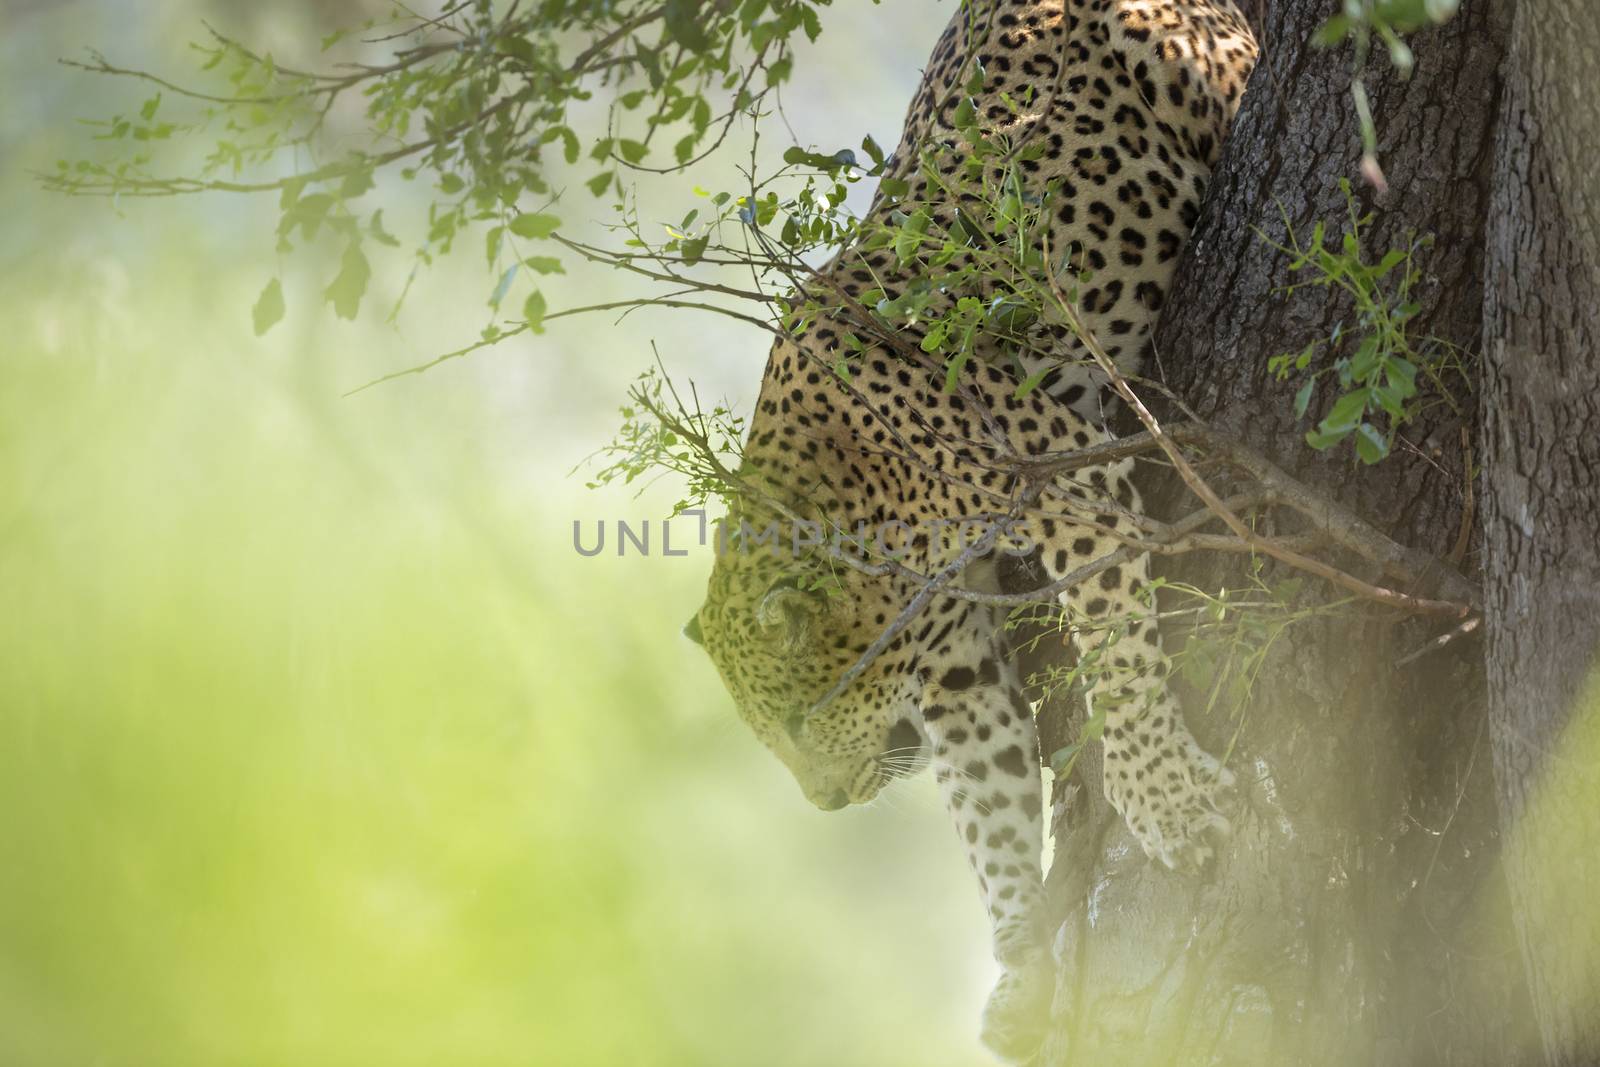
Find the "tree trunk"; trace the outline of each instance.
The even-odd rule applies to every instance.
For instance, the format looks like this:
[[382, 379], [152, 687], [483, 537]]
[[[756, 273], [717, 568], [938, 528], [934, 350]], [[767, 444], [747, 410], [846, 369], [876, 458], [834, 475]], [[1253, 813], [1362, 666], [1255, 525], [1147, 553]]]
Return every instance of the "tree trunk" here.
[[[1479, 634], [1408, 659], [1451, 625], [1405, 619], [1361, 605], [1293, 624], [1276, 642], [1249, 691], [1208, 706], [1208, 692], [1186, 694], [1191, 727], [1242, 779], [1233, 836], [1206, 877], [1175, 875], [1146, 862], [1101, 799], [1087, 761], [1057, 787], [1051, 895], [1062, 919], [1056, 943], [1060, 972], [1045, 1064], [1503, 1065], [1527, 1063], [1527, 1001], [1501, 877]], [[1260, 20], [1263, 53], [1158, 333], [1159, 367], [1170, 387], [1210, 424], [1267, 454], [1405, 543], [1442, 555], [1471, 547], [1474, 401], [1466, 390], [1407, 427], [1394, 455], [1375, 467], [1357, 466], [1348, 445], [1320, 454], [1300, 443], [1311, 422], [1293, 414], [1294, 384], [1275, 381], [1266, 360], [1328, 336], [1351, 309], [1321, 288], [1287, 293], [1289, 257], [1271, 246], [1324, 220], [1336, 234], [1347, 210], [1337, 179], [1355, 173], [1360, 147], [1349, 87], [1349, 50], [1315, 51], [1307, 42], [1333, 7], [1325, 0], [1277, 0]], [[1485, 222], [1490, 210], [1500, 67], [1510, 20], [1494, 0], [1469, 0], [1451, 24], [1413, 38], [1419, 69], [1404, 82], [1375, 60], [1367, 74], [1391, 191], [1365, 205], [1378, 214], [1368, 236], [1369, 261], [1407, 243], [1408, 230], [1433, 234], [1413, 337], [1441, 337], [1471, 354], [1481, 347]], [[1243, 587], [1249, 574], [1237, 559], [1186, 557], [1165, 573], [1208, 589]], [[1298, 607], [1329, 603], [1337, 593], [1312, 580], [1296, 595]], [[1047, 715], [1047, 753], [1073, 736], [1071, 724]], [[1173, 510], [1196, 506], [1173, 491], [1166, 501]], [[1332, 397], [1319, 391], [1310, 410], [1325, 410]], [[1290, 575], [1267, 567], [1269, 584]]]
[[1600, 20], [1590, 0], [1521, 0], [1516, 16], [1501, 112], [1488, 240], [1489, 283], [1486, 292], [1483, 484], [1489, 713], [1501, 807], [1507, 828], [1505, 861], [1546, 1064], [1600, 1064], [1600, 712], [1600, 389], [1600, 104], [1592, 94], [1600, 73]]

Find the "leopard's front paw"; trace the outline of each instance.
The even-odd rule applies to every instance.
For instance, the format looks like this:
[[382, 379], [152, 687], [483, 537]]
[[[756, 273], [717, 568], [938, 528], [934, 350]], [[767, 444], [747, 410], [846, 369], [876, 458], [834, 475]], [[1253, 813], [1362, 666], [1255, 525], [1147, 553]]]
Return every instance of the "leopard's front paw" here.
[[1105, 787], [1107, 799], [1122, 814], [1147, 855], [1171, 869], [1202, 867], [1213, 855], [1213, 839], [1225, 838], [1232, 828], [1220, 810], [1220, 802], [1234, 784], [1234, 776], [1181, 729], [1153, 746], [1108, 746], [1105, 755]]
[[1028, 1062], [1038, 1051], [1047, 1031], [1050, 1007], [1054, 991], [1054, 974], [1047, 956], [1024, 966], [1006, 968], [989, 997], [983, 1016], [981, 1038], [985, 1046], [1007, 1063], [1020, 1064]]

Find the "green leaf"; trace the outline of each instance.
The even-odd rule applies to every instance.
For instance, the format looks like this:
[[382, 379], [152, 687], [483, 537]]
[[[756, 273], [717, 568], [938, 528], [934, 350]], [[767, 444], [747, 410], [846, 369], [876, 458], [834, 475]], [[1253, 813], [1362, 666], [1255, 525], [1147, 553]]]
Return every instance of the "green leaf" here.
[[282, 211], [287, 212], [296, 205], [306, 184], [306, 178], [297, 176], [286, 181], [280, 192], [279, 206]]
[[554, 257], [529, 257], [523, 261], [524, 265], [541, 275], [558, 274], [565, 274], [564, 268], [560, 260]]
[[897, 259], [903, 262], [911, 259], [920, 246], [922, 237], [931, 222], [931, 214], [925, 209], [919, 209], [901, 225], [895, 238], [894, 249]]
[[696, 54], [710, 49], [711, 41], [705, 31], [698, 0], [667, 0], [662, 7], [668, 38]]
[[1354, 429], [1366, 411], [1368, 397], [1367, 390], [1363, 389], [1341, 395], [1323, 420], [1319, 428], [1326, 432], [1338, 432], [1347, 433]]
[[1350, 373], [1356, 381], [1366, 382], [1378, 364], [1380, 356], [1380, 337], [1376, 334], [1367, 336], [1350, 359], [1349, 365]]
[[804, 32], [810, 42], [815, 42], [819, 37], [821, 30], [820, 20], [814, 8], [807, 6], [800, 9], [800, 15]]
[[1405, 417], [1405, 411], [1402, 397], [1396, 388], [1387, 385], [1373, 388], [1374, 398], [1382, 409], [1397, 421], [1403, 421]]
[[[651, 91], [659, 91], [663, 85], [663, 77], [661, 69], [659, 53], [661, 49], [652, 49], [639, 45], [635, 53], [635, 57], [644, 69], [648, 77]], [[666, 47], [664, 43], [662, 48]]]
[[1084, 746], [1080, 743], [1075, 742], [1055, 750], [1050, 757], [1050, 764], [1053, 774], [1060, 776], [1065, 773], [1069, 765], [1077, 754]]
[[1315, 384], [1315, 379], [1305, 381], [1303, 386], [1297, 391], [1294, 402], [1294, 407], [1297, 417], [1304, 417], [1312, 396]]
[[1374, 269], [1374, 277], [1381, 279], [1396, 267], [1407, 259], [1407, 252], [1397, 249], [1391, 249]]
[[1355, 443], [1358, 456], [1365, 463], [1369, 465], [1377, 463], [1389, 454], [1389, 445], [1387, 439], [1372, 426], [1364, 422], [1357, 429]]
[[358, 241], [352, 241], [347, 247], [343, 256], [339, 273], [325, 292], [326, 298], [333, 303], [336, 315], [345, 320], [355, 319], [370, 278], [370, 266]]
[[614, 172], [606, 171], [588, 180], [585, 184], [594, 197], [604, 196], [614, 177]]
[[1025, 397], [1036, 389], [1048, 375], [1056, 369], [1056, 365], [1046, 360], [1046, 364], [1025, 379], [1017, 388], [1014, 395], [1019, 399]]
[[533, 45], [527, 38], [519, 36], [500, 37], [496, 43], [497, 51], [516, 60], [525, 66], [532, 67], [536, 60]]
[[383, 224], [383, 209], [377, 209], [369, 221], [369, 232], [375, 241], [386, 246], [393, 247], [398, 247], [401, 242], [386, 230]]
[[280, 235], [287, 235], [298, 225], [306, 239], [313, 238], [334, 203], [334, 199], [330, 194], [318, 193], [297, 198], [291, 206], [284, 211], [279, 228]]
[[285, 306], [280, 279], [274, 278], [265, 286], [253, 308], [252, 315], [255, 336], [261, 336], [284, 317]]
[[1386, 375], [1389, 382], [1403, 397], [1410, 398], [1415, 392], [1416, 365], [1404, 358], [1396, 356], [1391, 358], [1386, 365]]
[[1103, 737], [1106, 721], [1105, 701], [1100, 697], [1095, 711], [1082, 725], [1075, 741], [1054, 752], [1051, 758], [1052, 768], [1058, 774], [1063, 773], [1076, 756], [1086, 745], [1098, 741]]
[[622, 139], [618, 141], [618, 148], [624, 160], [630, 164], [637, 164], [646, 156], [648, 149], [646, 145], [636, 140]]
[[539, 291], [535, 290], [526, 299], [523, 309], [523, 316], [532, 332], [537, 333], [543, 333], [543, 320], [547, 311], [546, 300]]
[[964, 348], [947, 361], [946, 371], [943, 391], [947, 394], [954, 392], [959, 381], [959, 377], [970, 358], [970, 350]]
[[708, 244], [709, 236], [701, 236], [696, 238], [686, 239], [680, 244], [680, 250], [686, 265], [696, 265], [703, 256]]
[[147, 122], [153, 119], [159, 108], [162, 97], [160, 93], [158, 93], [146, 101], [141, 108], [140, 114], [142, 119]]
[[1319, 451], [1324, 451], [1335, 445], [1353, 432], [1353, 428], [1332, 432], [1321, 430], [1308, 431], [1305, 437], [1306, 443], [1311, 447]]
[[528, 239], [541, 239], [549, 237], [560, 226], [560, 219], [556, 216], [543, 213], [524, 213], [513, 218], [509, 224], [509, 229], [517, 236]]
[[1353, 27], [1352, 19], [1344, 15], [1336, 15], [1325, 22], [1315, 32], [1312, 38], [1312, 45], [1319, 48], [1326, 48], [1335, 46], [1342, 42], [1349, 33]]
[[1431, 20], [1428, 4], [1423, 0], [1381, 0], [1375, 10], [1376, 20], [1380, 27], [1387, 28], [1391, 31], [1410, 32], [1425, 25]]

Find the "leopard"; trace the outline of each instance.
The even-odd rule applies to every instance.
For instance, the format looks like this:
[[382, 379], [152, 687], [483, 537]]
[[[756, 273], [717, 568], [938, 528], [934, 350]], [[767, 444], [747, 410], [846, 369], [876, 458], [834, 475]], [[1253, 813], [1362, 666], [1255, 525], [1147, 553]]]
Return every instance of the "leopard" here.
[[[1043, 875], [1044, 801], [1038, 730], [1001, 597], [994, 597], [1006, 559], [1027, 559], [1055, 586], [1077, 658], [1100, 664], [1086, 675], [1086, 705], [1101, 717], [1103, 791], [1148, 858], [1178, 870], [1201, 868], [1226, 836], [1233, 774], [1195, 740], [1167, 683], [1168, 664], [1149, 589], [1149, 555], [1137, 550], [1143, 503], [1129, 455], [1046, 475], [1042, 494], [1026, 460], [1111, 444], [1117, 375], [1136, 376], [1151, 358], [1153, 329], [1258, 53], [1249, 25], [1231, 0], [970, 0], [957, 11], [931, 54], [882, 184], [865, 218], [890, 223], [918, 204], [938, 226], [959, 227], [966, 206], [949, 179], [969, 167], [962, 127], [976, 123], [1016, 151], [1011, 169], [1029, 194], [1049, 190], [1044, 236], [1068, 266], [1081, 322], [1044, 317], [1026, 327], [1030, 342], [949, 365], [923, 357], [915, 322], [860, 338], [855, 310], [902, 296], [915, 281], [891, 250], [868, 241], [844, 250], [799, 286], [829, 309], [774, 342], [744, 439], [740, 479], [719, 536], [706, 597], [684, 631], [708, 653], [743, 719], [822, 811], [869, 803], [891, 783], [931, 768], [987, 908], [1000, 975], [983, 1013], [982, 1040], [1006, 1062], [1025, 1062], [1042, 1043], [1054, 986]], [[1120, 551], [1123, 558], [1079, 581], [1070, 578]], [[932, 293], [930, 318], [962, 293]]]

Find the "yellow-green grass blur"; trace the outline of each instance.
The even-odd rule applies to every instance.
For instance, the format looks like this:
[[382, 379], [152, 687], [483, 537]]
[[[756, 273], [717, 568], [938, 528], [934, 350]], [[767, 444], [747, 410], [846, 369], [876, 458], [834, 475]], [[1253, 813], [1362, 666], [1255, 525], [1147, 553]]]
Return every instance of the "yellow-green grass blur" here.
[[[748, 405], [765, 355], [759, 335], [669, 316], [637, 321], [567, 320], [544, 336], [346, 399], [348, 388], [473, 338], [485, 320], [488, 287], [475, 256], [421, 277], [396, 327], [382, 321], [405, 276], [380, 275], [361, 322], [346, 325], [316, 306], [331, 260], [272, 257], [270, 201], [67, 202], [39, 192], [29, 175], [87, 143], [74, 118], [138, 104], [138, 89], [72, 74], [52, 61], [95, 44], [126, 64], [189, 70], [182, 46], [209, 19], [291, 49], [362, 5], [82, 2], [10, 5], [0, 56], [9, 105], [1, 122], [0, 335], [0, 1066], [251, 1064], [809, 1065], [939, 1067], [987, 1062], [976, 1046], [977, 1013], [989, 980], [981, 908], [927, 783], [903, 787], [871, 811], [816, 813], [741, 725], [705, 658], [678, 633], [702, 593], [708, 557], [582, 558], [571, 548], [572, 521], [660, 518], [673, 491], [589, 493], [569, 469], [610, 436], [624, 383], [650, 363], [652, 339], [671, 366]], [[889, 144], [944, 5], [876, 71], [865, 55], [886, 45], [845, 25], [825, 36], [789, 112], [819, 140], [869, 132]], [[282, 269], [291, 317], [262, 341], [250, 333], [251, 300]], [[575, 273], [550, 288], [553, 309], [570, 295], [622, 289], [618, 280]], [[401, 190], [389, 217], [397, 232], [417, 194]], [[853, 82], [829, 88], [827, 71], [849, 65]], [[587, 198], [572, 201], [575, 218], [602, 213]], [[690, 181], [658, 194], [678, 206]]]

